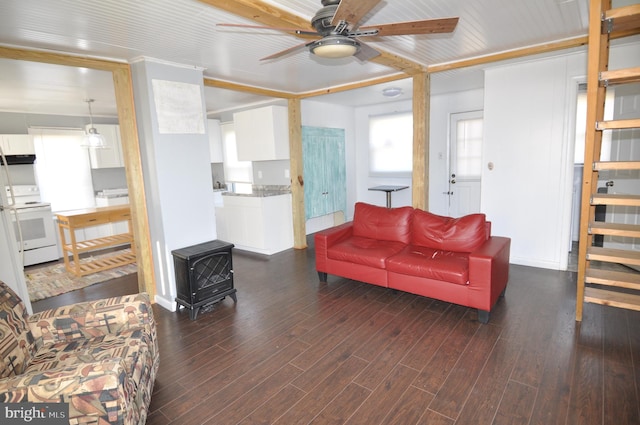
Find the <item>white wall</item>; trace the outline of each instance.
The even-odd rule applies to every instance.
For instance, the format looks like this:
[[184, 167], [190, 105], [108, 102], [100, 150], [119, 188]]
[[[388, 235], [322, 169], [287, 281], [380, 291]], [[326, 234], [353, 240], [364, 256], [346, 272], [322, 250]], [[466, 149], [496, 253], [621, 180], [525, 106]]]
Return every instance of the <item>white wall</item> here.
[[[481, 209], [493, 223], [493, 234], [512, 237], [511, 254], [511, 263], [556, 269], [562, 269], [563, 255], [565, 263], [567, 248], [561, 249], [559, 244], [563, 232], [564, 218], [570, 205], [571, 197], [566, 190], [568, 186], [566, 165], [568, 158], [568, 136], [570, 129], [565, 123], [569, 121], [569, 86], [573, 77], [585, 72], [585, 58], [580, 55], [572, 55], [497, 67], [486, 70], [485, 87], [483, 170], [481, 186], [482, 190]], [[489, 170], [489, 163], [493, 163], [493, 170]]]
[[159, 133], [152, 83], [154, 79], [199, 85], [201, 94], [202, 116], [206, 118], [203, 91], [203, 76], [201, 70], [146, 61], [132, 63], [132, 71], [141, 155], [153, 254], [157, 294], [156, 301], [167, 309], [174, 310], [176, 290], [172, 250], [216, 239], [215, 211], [213, 194], [208, 136], [206, 132], [183, 134], [163, 134]]
[[[512, 237], [511, 256], [512, 263], [559, 270], [566, 270], [570, 239], [576, 92], [578, 82], [585, 82], [587, 60], [585, 48], [551, 57], [488, 67], [485, 72], [484, 142], [481, 209], [493, 223], [493, 234]], [[610, 69], [639, 65], [640, 43], [617, 45], [611, 49]], [[493, 163], [494, 169], [488, 170], [488, 163]]]

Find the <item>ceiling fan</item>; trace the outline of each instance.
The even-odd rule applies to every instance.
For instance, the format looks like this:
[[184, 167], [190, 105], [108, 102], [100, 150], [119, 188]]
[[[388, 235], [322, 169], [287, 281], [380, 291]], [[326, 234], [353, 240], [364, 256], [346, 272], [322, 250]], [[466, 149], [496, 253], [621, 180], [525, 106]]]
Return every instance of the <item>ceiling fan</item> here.
[[315, 30], [236, 24], [217, 24], [219, 26], [277, 30], [292, 33], [298, 36], [316, 38], [312, 41], [303, 43], [265, 57], [260, 60], [275, 59], [308, 47], [310, 52], [318, 56], [328, 58], [341, 58], [353, 56], [362, 61], [369, 60], [381, 54], [377, 50], [361, 41], [361, 37], [447, 33], [453, 32], [458, 22], [459, 17], [432, 19], [365, 26], [359, 27], [360, 20], [376, 6], [382, 0], [321, 0], [322, 6], [311, 20], [311, 25]]

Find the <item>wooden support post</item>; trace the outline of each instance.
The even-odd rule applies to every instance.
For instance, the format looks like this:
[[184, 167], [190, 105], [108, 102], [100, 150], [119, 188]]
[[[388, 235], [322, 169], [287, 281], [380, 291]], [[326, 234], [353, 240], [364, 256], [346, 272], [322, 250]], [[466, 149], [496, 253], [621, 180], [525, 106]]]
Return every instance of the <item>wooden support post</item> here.
[[429, 169], [428, 163], [429, 147], [430, 76], [429, 72], [413, 76], [413, 161], [412, 184], [412, 207], [427, 210], [428, 208], [428, 187], [429, 181], [428, 177]]
[[302, 136], [301, 111], [301, 103], [300, 99], [288, 99], [289, 132], [290, 167], [291, 185], [294, 244], [294, 249], [303, 249], [307, 248], [305, 215], [304, 192], [303, 159]]
[[137, 253], [138, 279], [138, 287], [141, 292], [147, 292], [153, 301], [156, 293], [155, 278], [152, 247], [149, 229], [148, 217], [140, 150], [138, 135], [130, 67], [128, 64], [112, 71], [116, 100], [122, 148], [125, 165], [126, 178], [130, 196], [129, 200], [132, 217], [130, 224], [134, 239], [132, 246], [133, 252]]

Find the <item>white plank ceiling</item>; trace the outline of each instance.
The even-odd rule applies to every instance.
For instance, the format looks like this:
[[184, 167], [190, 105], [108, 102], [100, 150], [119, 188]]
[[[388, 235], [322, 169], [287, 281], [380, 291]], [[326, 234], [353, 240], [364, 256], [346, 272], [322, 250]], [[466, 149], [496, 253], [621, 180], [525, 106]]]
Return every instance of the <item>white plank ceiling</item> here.
[[[318, 58], [305, 50], [275, 60], [259, 61], [263, 57], [304, 42], [296, 37], [276, 31], [217, 27], [217, 23], [255, 24], [255, 22], [218, 9], [196, 0], [1, 0], [0, 5], [0, 45], [58, 52], [130, 62], [142, 57], [202, 68], [206, 77], [281, 91], [301, 93], [394, 75], [397, 70], [371, 62], [363, 63], [354, 58], [331, 60]], [[385, 0], [374, 8], [360, 24], [367, 25], [456, 16], [461, 17], [456, 30], [450, 34], [382, 37], [367, 40], [372, 46], [425, 66], [437, 65], [586, 35], [588, 20], [588, 0]], [[96, 98], [94, 109], [95, 115], [115, 115], [115, 102], [109, 73], [0, 59], [0, 110], [51, 114], [86, 114], [86, 97]], [[212, 113], [263, 100], [257, 96], [223, 90], [206, 88], [207, 107]], [[268, 5], [288, 11], [309, 21], [321, 6], [320, 0], [264, 0]], [[457, 84], [482, 85], [478, 70], [463, 70], [434, 76], [445, 87], [449, 77]], [[363, 98], [351, 94], [336, 101], [360, 104], [373, 101], [362, 90]], [[393, 83], [404, 88], [407, 96], [411, 94], [410, 81]], [[373, 91], [379, 98], [380, 86]]]

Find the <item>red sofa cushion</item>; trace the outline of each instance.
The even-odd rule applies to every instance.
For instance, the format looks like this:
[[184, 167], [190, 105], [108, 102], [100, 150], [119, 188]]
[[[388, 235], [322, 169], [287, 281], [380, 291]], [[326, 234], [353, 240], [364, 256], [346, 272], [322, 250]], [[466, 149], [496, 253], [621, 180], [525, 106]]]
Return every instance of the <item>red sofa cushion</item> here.
[[414, 210], [411, 227], [411, 231], [412, 245], [421, 246], [431, 248], [438, 250], [469, 253], [481, 246], [487, 240], [486, 219], [485, 214], [473, 214], [458, 218], [444, 217], [420, 210]]
[[406, 245], [400, 242], [388, 241], [383, 241], [356, 236], [353, 236], [345, 240], [337, 243], [328, 248], [327, 253], [327, 257], [331, 259], [341, 261], [364, 265], [381, 269], [385, 269], [387, 258], [401, 251]]
[[407, 246], [403, 251], [398, 254], [391, 257], [387, 260], [387, 271], [406, 275], [423, 277], [462, 285], [466, 285], [469, 281], [469, 254], [460, 252], [446, 251], [438, 250], [422, 246]]
[[410, 243], [411, 235], [411, 219], [413, 211], [413, 207], [386, 208], [358, 202], [355, 206], [353, 225], [353, 235], [382, 241], [396, 241], [406, 244]]

